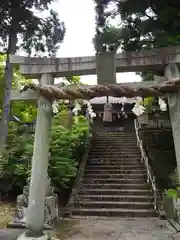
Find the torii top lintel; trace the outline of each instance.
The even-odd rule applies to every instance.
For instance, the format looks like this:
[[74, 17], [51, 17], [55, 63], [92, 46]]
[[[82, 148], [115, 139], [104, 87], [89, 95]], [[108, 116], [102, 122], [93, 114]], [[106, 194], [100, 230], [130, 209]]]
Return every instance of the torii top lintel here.
[[[31, 58], [12, 55], [10, 59], [12, 63], [20, 64], [20, 70], [23, 75], [32, 78], [38, 78], [44, 73], [51, 73], [55, 77], [72, 76], [87, 75], [96, 74], [96, 56], [81, 57], [65, 58]], [[157, 49], [147, 50], [143, 50], [135, 52], [124, 52], [116, 55], [116, 72], [135, 72], [149, 70], [163, 70], [165, 65], [175, 63], [180, 67], [180, 46], [175, 46], [171, 47]]]

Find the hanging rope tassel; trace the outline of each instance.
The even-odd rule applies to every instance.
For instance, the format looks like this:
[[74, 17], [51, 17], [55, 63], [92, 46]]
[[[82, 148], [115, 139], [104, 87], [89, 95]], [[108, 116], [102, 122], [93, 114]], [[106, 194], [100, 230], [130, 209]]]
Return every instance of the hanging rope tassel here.
[[107, 98], [107, 102], [104, 106], [103, 121], [104, 122], [112, 122], [112, 117], [113, 107], [111, 103], [108, 103], [108, 96]]

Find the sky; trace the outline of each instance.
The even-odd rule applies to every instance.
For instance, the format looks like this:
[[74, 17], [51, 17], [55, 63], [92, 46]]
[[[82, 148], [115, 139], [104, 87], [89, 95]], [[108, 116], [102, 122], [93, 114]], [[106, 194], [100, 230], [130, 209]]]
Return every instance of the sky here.
[[[95, 33], [95, 18], [94, 5], [93, 0], [57, 0], [52, 4], [52, 8], [59, 13], [60, 20], [65, 22], [66, 30], [64, 41], [61, 45], [57, 55], [57, 57], [77, 57], [90, 56], [95, 55], [94, 47], [92, 43], [92, 39]], [[121, 73], [117, 75], [117, 82], [129, 82], [140, 81], [140, 77], [133, 73]], [[96, 75], [90, 75], [88, 76], [82, 76], [81, 81], [85, 84], [96, 84], [97, 80]], [[115, 25], [119, 24], [120, 19], [113, 20]]]

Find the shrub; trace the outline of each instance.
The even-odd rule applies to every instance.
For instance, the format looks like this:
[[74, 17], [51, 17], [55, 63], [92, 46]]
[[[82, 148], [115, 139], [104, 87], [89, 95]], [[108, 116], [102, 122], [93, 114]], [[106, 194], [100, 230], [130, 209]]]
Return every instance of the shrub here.
[[[49, 164], [48, 172], [54, 186], [56, 190], [61, 195], [65, 189], [69, 189], [76, 174], [79, 163], [84, 151], [84, 144], [88, 130], [88, 122], [83, 116], [75, 117], [73, 119], [72, 127], [69, 129], [59, 124], [59, 113], [53, 120], [52, 124], [51, 137], [50, 153], [51, 153]], [[31, 161], [33, 150], [33, 145], [34, 135], [25, 133], [20, 135], [18, 132], [18, 127], [17, 123], [10, 123], [8, 141], [7, 147], [5, 152], [0, 157], [0, 190], [2, 194], [9, 195], [16, 195], [22, 192], [23, 187], [26, 183], [31, 170]]]

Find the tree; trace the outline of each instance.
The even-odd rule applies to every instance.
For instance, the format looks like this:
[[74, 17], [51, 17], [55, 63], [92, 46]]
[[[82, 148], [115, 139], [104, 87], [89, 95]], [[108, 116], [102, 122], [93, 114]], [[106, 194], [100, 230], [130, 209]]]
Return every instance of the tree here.
[[[114, 2], [116, 5], [112, 12], [109, 12], [105, 15], [106, 19], [106, 28], [109, 27], [107, 19], [111, 16], [112, 18], [116, 15], [120, 13], [122, 22], [119, 27], [114, 30], [112, 26], [110, 31], [112, 36], [108, 36], [112, 44], [117, 42], [117, 38], [113, 36], [114, 32], [118, 32], [119, 39], [118, 43], [122, 51], [136, 51], [142, 49], [149, 49], [154, 48], [165, 47], [171, 45], [180, 45], [180, 36], [179, 32], [180, 22], [180, 2], [177, 0], [139, 0], [117, 1], [118, 0], [109, 1], [107, 0], [106, 3], [106, 13], [107, 11], [109, 2]], [[156, 74], [161, 76], [165, 73], [159, 72], [152, 73], [148, 72], [139, 74], [143, 77], [143, 81], [149, 79], [150, 75]], [[106, 39], [107, 34], [106, 30], [101, 33], [101, 39]], [[102, 40], [105, 42], [107, 40]]]
[[[129, 1], [118, 5], [118, 9], [121, 14], [123, 22], [122, 30], [122, 41], [121, 43], [122, 49], [127, 50], [134, 51], [142, 49], [149, 49], [153, 48], [166, 47], [170, 45], [179, 45], [180, 43], [179, 26], [180, 28], [180, 2], [176, 0], [154, 1], [156, 0], [139, 0], [133, 1]], [[151, 79], [154, 74], [161, 76], [165, 75], [163, 71], [156, 72], [147, 72], [141, 73], [142, 79], [143, 80]]]
[[171, 45], [176, 45], [180, 44], [180, 34], [179, 36], [180, 18], [179, 12], [180, 6], [180, 2], [177, 0], [166, 0], [162, 1], [150, 0], [135, 0], [132, 5], [132, 0], [122, 3], [118, 3], [118, 10], [122, 17], [123, 24], [122, 25], [122, 47], [126, 50], [138, 50], [143, 48], [164, 47]]
[[147, 71], [149, 72], [140, 72], [136, 74], [139, 75], [141, 77], [142, 81], [152, 81], [154, 79], [154, 75], [152, 71]]
[[[164, 0], [166, 1], [158, 0], [160, 1], [152, 0], [131, 0], [122, 2], [117, 0], [109, 1], [107, 0], [106, 3], [106, 9], [108, 9], [109, 2], [113, 2], [116, 3], [116, 13], [113, 11], [105, 15], [107, 20], [110, 16], [113, 18], [115, 14], [120, 14], [121, 16], [121, 24], [119, 28], [118, 28], [121, 33], [121, 42], [120, 46], [121, 46], [123, 50], [135, 51], [143, 48], [164, 47], [171, 45], [176, 45], [180, 44], [180, 37], [179, 33], [180, 21], [180, 13], [179, 15], [180, 2], [177, 0]], [[108, 24], [108, 21], [105, 22]]]
[[[34, 120], [36, 116], [36, 102], [28, 101], [12, 101], [10, 105], [10, 116], [14, 116], [18, 117], [21, 121], [26, 122], [30, 122]], [[32, 80], [24, 78], [20, 73], [21, 72], [17, 69], [14, 69], [13, 74], [12, 90], [13, 89], [19, 89], [23, 87], [23, 86], [32, 82]], [[2, 83], [3, 82], [4, 74], [5, 56], [6, 55], [1, 55], [0, 58], [0, 83]], [[2, 107], [3, 103], [2, 100], [3, 90], [4, 89], [0, 88], [0, 119], [2, 115]]]
[[106, 50], [112, 50], [110, 49], [116, 50], [118, 49], [121, 43], [121, 33], [120, 29], [109, 24], [108, 24], [104, 26], [103, 32], [100, 33], [95, 35], [94, 39], [93, 37], [93, 42], [96, 52], [98, 49], [97, 42], [97, 38], [99, 38], [99, 41], [104, 44], [103, 45]]
[[63, 40], [65, 32], [65, 28], [64, 23], [59, 20], [57, 13], [51, 10], [49, 16], [45, 18], [39, 17], [35, 14], [35, 10], [41, 12], [48, 9], [49, 5], [53, 0], [41, 0], [43, 1], [32, 0], [28, 1], [24, 0], [2, 0], [0, 4], [0, 43], [1, 51], [6, 53], [6, 66], [4, 74], [4, 84], [3, 110], [1, 122], [0, 127], [0, 151], [2, 150], [7, 137], [9, 117], [10, 107], [10, 93], [12, 85], [13, 77], [13, 68], [10, 62], [10, 54], [15, 54], [17, 50], [21, 48], [25, 49], [29, 56], [33, 53], [33, 54], [42, 53], [48, 52], [50, 56], [54, 56], [54, 55], [59, 47], [59, 43]]

